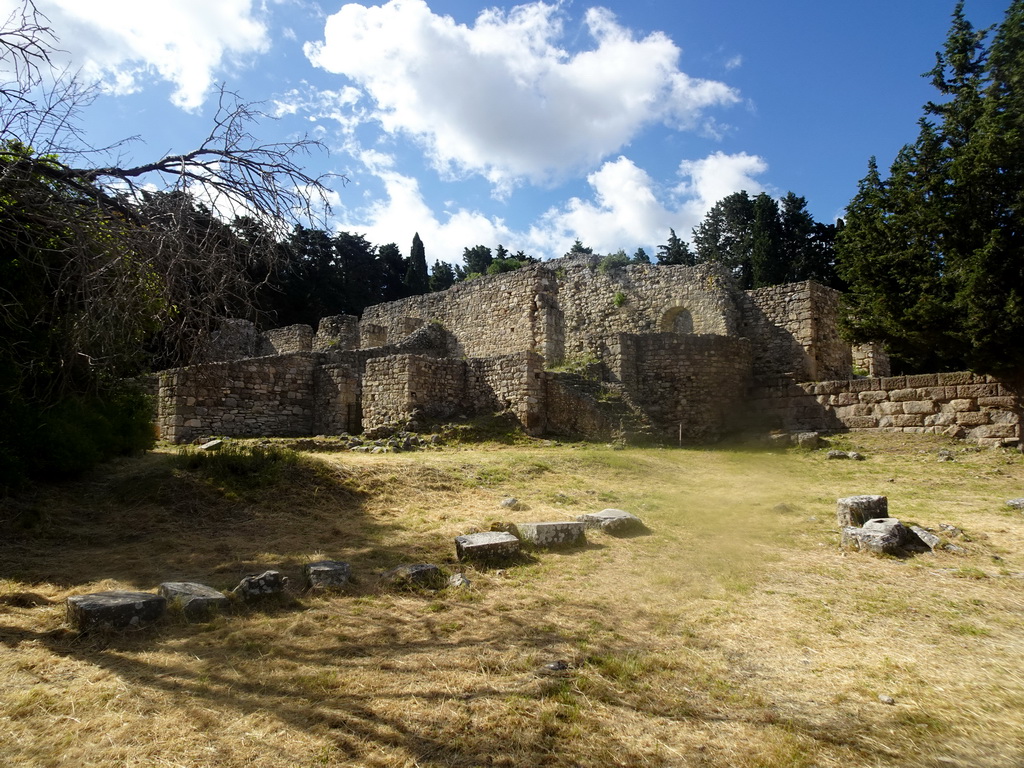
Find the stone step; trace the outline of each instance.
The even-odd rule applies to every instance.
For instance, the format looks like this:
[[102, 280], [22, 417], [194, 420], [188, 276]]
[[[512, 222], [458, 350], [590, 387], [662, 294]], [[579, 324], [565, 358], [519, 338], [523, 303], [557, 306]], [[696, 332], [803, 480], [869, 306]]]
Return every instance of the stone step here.
[[68, 597], [67, 602], [67, 615], [69, 623], [81, 631], [87, 631], [95, 629], [122, 629], [140, 626], [157, 620], [162, 617], [166, 609], [167, 601], [163, 596], [146, 592], [118, 591], [106, 591], [92, 594]]

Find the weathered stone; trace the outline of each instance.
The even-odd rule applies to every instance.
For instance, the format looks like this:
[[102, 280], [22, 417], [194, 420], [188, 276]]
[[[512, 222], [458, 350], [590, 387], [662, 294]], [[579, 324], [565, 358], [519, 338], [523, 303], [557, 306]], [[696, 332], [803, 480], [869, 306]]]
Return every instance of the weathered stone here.
[[793, 435], [792, 440], [793, 444], [801, 448], [812, 450], [818, 449], [823, 445], [823, 441], [817, 432], [802, 432]]
[[575, 522], [560, 521], [558, 522], [516, 523], [512, 532], [523, 542], [538, 547], [555, 548], [560, 547], [579, 546], [586, 543], [584, 522]]
[[588, 528], [597, 528], [613, 535], [626, 535], [645, 532], [646, 528], [641, 519], [623, 510], [608, 508], [596, 513], [589, 513], [578, 516], [577, 520], [583, 523]]
[[[941, 546], [941, 540], [938, 536], [924, 528], [917, 526], [911, 526], [909, 530], [911, 531], [910, 543], [915, 544], [919, 541], [921, 546], [933, 551]], [[913, 541], [915, 537], [917, 541]]]
[[1020, 498], [1011, 499], [1006, 502], [1009, 507], [1020, 510], [1024, 510], [1024, 497]]
[[851, 458], [849, 452], [834, 449], [827, 452], [826, 459], [833, 460], [845, 460]]
[[251, 600], [283, 594], [288, 584], [288, 579], [279, 572], [272, 570], [268, 570], [258, 575], [249, 575], [243, 578], [239, 584], [233, 589], [232, 593], [246, 600]]
[[481, 562], [497, 562], [516, 557], [520, 551], [520, 540], [511, 533], [499, 531], [484, 532], [464, 535], [455, 538], [456, 556], [461, 560], [473, 560]]
[[457, 573], [449, 577], [447, 584], [449, 588], [471, 588], [471, 581], [463, 575], [465, 574]]
[[382, 586], [401, 589], [441, 589], [446, 583], [445, 573], [437, 566], [432, 564], [409, 564], [398, 566], [387, 571], [379, 578]]
[[145, 592], [117, 591], [106, 591], [97, 593], [68, 597], [67, 602], [67, 617], [70, 624], [81, 631], [87, 631], [95, 629], [122, 629], [139, 626], [158, 620], [166, 610], [167, 600], [163, 596]]
[[897, 518], [879, 518], [869, 520], [860, 528], [849, 526], [843, 528], [842, 537], [842, 544], [844, 548], [870, 552], [880, 554], [899, 555], [908, 540], [908, 531]]
[[171, 603], [179, 606], [185, 619], [189, 621], [202, 621], [222, 612], [228, 608], [230, 601], [225, 595], [209, 586], [197, 583], [179, 582], [166, 582], [159, 585], [158, 593], [164, 597]]
[[212, 451], [217, 450], [223, 446], [223, 441], [219, 439], [215, 439], [208, 441], [199, 446], [199, 450], [206, 451]]
[[342, 589], [348, 586], [351, 580], [351, 567], [349, 563], [331, 560], [323, 560], [305, 564], [304, 569], [306, 588], [312, 590], [319, 590]]
[[510, 509], [514, 510], [519, 508], [519, 502], [517, 498], [511, 497], [506, 497], [499, 503], [502, 508]]
[[837, 522], [840, 527], [855, 526], [862, 526], [867, 521], [874, 518], [888, 518], [888, 502], [887, 497], [879, 495], [859, 495], [837, 499]]

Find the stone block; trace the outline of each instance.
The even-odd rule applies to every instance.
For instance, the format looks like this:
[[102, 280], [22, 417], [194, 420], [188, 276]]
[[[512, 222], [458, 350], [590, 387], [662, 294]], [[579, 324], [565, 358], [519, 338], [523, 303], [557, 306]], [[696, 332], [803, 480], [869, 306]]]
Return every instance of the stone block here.
[[864, 391], [859, 394], [859, 398], [862, 403], [867, 403], [871, 404], [884, 402], [888, 400], [888, 393], [881, 391], [873, 390], [875, 391]]
[[306, 588], [310, 590], [320, 590], [343, 589], [351, 583], [351, 567], [349, 563], [331, 560], [322, 560], [306, 564], [303, 569]]
[[920, 398], [919, 391], [915, 388], [906, 388], [895, 390], [889, 392], [889, 400], [893, 402], [900, 402], [916, 400]]
[[998, 395], [998, 385], [992, 384], [974, 384], [970, 385], [962, 385], [957, 387], [957, 395], [961, 398], [969, 398], [990, 397]]
[[524, 543], [537, 547], [552, 548], [576, 546], [580, 546], [586, 543], [584, 522], [576, 521], [560, 521], [556, 522], [516, 523], [513, 527], [513, 533]]
[[881, 518], [867, 521], [862, 528], [850, 527], [843, 528], [841, 544], [843, 548], [876, 553], [894, 555], [900, 554], [904, 547], [909, 541], [909, 532], [897, 518]]
[[288, 584], [288, 579], [279, 572], [272, 570], [268, 570], [258, 575], [249, 575], [243, 578], [239, 584], [231, 592], [246, 600], [255, 600], [272, 596], [283, 594]]
[[902, 402], [880, 402], [875, 407], [876, 412], [881, 415], [891, 416], [898, 415], [902, 415], [904, 412], [904, 406]]
[[982, 407], [994, 408], [1010, 410], [1015, 410], [1017, 406], [1017, 402], [1016, 398], [1008, 396], [990, 396], [986, 397], [978, 397], [977, 404]]
[[974, 427], [989, 423], [990, 419], [989, 413], [985, 412], [964, 412], [956, 414], [956, 423], [961, 426], [968, 427]]
[[922, 427], [924, 424], [924, 416], [919, 414], [906, 414], [902, 415], [893, 415], [893, 426], [908, 428]]
[[646, 527], [640, 518], [622, 510], [608, 508], [596, 513], [589, 513], [578, 516], [577, 520], [584, 523], [585, 527], [599, 529], [613, 535], [627, 535], [646, 531]]
[[67, 602], [67, 617], [70, 624], [83, 632], [95, 629], [118, 629], [133, 628], [158, 620], [165, 613], [167, 602], [165, 597], [153, 593], [124, 591], [107, 591], [92, 594], [68, 597]]
[[847, 406], [854, 405], [860, 402], [857, 394], [850, 392], [844, 392], [836, 395], [836, 405], [841, 406]]
[[954, 372], [950, 373], [941, 373], [937, 374], [937, 382], [940, 386], [963, 385], [970, 384], [973, 380], [973, 375], [968, 372]]
[[930, 400], [920, 400], [916, 401], [908, 401], [903, 403], [904, 414], [919, 414], [928, 415], [936, 413], [938, 410], [936, 403]]
[[888, 501], [886, 496], [880, 495], [859, 495], [837, 499], [837, 519], [839, 527], [862, 526], [867, 520], [888, 517]]
[[226, 610], [230, 602], [224, 594], [206, 585], [186, 582], [166, 582], [159, 585], [158, 593], [172, 603], [177, 603], [180, 607], [183, 615], [187, 621], [203, 621]]
[[490, 531], [455, 537], [456, 554], [459, 560], [472, 560], [482, 562], [496, 562], [516, 557], [520, 551], [520, 540], [510, 532]]
[[871, 416], [851, 416], [847, 417], [843, 417], [842, 421], [847, 428], [854, 429], [872, 429], [878, 426], [878, 422], [876, 418]]
[[1016, 437], [1016, 429], [1015, 425], [1005, 424], [988, 424], [979, 426], [970, 430], [969, 436], [974, 439], [987, 438], [1009, 438]]
[[939, 413], [925, 416], [924, 422], [925, 426], [934, 426], [943, 427], [951, 425], [955, 423], [956, 417], [955, 413]]
[[918, 388], [923, 387], [932, 387], [938, 384], [938, 374], [920, 374], [918, 375], [908, 375], [906, 378], [908, 387], [914, 387]]

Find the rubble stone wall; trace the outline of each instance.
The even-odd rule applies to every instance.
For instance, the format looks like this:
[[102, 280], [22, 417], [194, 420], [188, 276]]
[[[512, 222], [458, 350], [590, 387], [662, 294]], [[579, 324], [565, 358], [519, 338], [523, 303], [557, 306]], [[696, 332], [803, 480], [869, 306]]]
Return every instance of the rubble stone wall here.
[[970, 439], [981, 445], [1013, 444], [1021, 438], [1022, 408], [1024, 404], [1024, 385], [988, 376], [964, 372], [816, 382], [796, 384], [780, 381], [773, 385], [758, 387], [753, 391], [748, 410], [753, 425], [762, 428], [779, 428], [791, 431], [825, 431], [870, 430], [943, 434]]
[[357, 434], [362, 431], [361, 394], [362, 390], [360, 369], [356, 365], [341, 363], [327, 363], [316, 366], [314, 378], [314, 405], [313, 434], [333, 435], [342, 433]]
[[743, 320], [740, 333], [751, 340], [753, 347], [753, 371], [755, 378], [786, 376], [798, 381], [847, 378], [852, 375], [852, 360], [850, 348], [838, 335], [839, 292], [810, 281], [767, 287], [745, 292], [742, 300]]
[[297, 324], [267, 331], [260, 335], [255, 354], [260, 357], [285, 354], [295, 352], [312, 351], [313, 331], [309, 325]]
[[715, 440], [738, 425], [737, 413], [741, 411], [751, 382], [751, 345], [747, 339], [725, 336], [661, 333], [657, 334], [621, 334], [614, 348], [616, 354], [613, 365], [627, 393], [641, 407], [652, 424], [665, 435], [676, 436], [680, 434], [686, 440]]
[[297, 436], [313, 434], [315, 370], [319, 361], [315, 353], [301, 352], [281, 356], [208, 364], [164, 371], [159, 374], [158, 428], [162, 437], [173, 442], [186, 442], [206, 435], [245, 436]]
[[359, 318], [351, 315], [338, 315], [321, 318], [311, 345], [315, 351], [337, 351], [353, 350], [359, 347]]

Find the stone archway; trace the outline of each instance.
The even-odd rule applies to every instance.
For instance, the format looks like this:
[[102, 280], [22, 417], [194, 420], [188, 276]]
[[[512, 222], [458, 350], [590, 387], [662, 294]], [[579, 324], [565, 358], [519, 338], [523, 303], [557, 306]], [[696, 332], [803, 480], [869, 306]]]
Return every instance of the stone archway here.
[[660, 324], [660, 332], [672, 332], [682, 334], [694, 334], [694, 325], [693, 318], [689, 310], [681, 306], [677, 306], [669, 309], [663, 314]]

